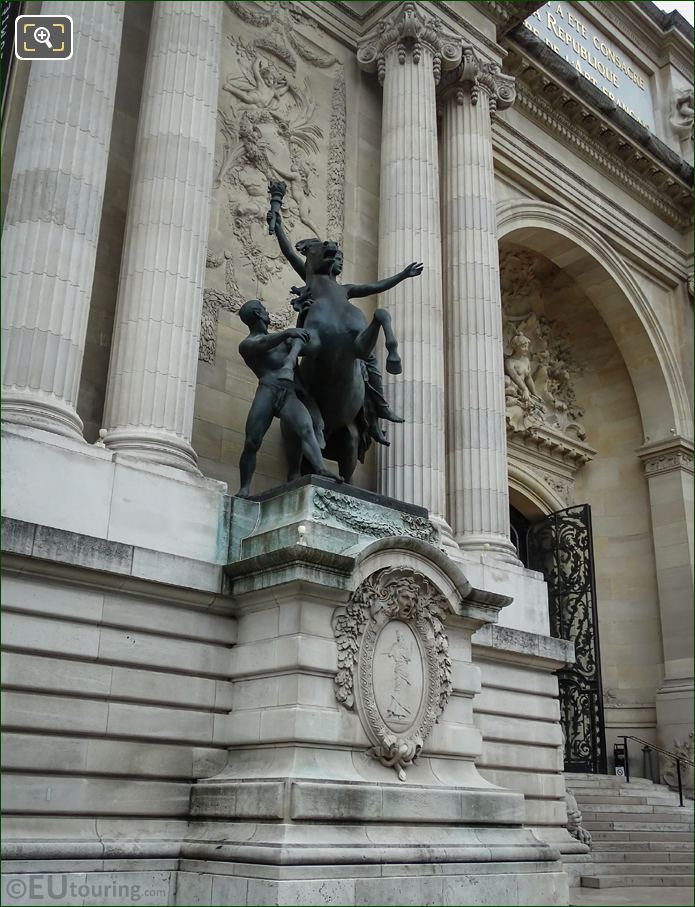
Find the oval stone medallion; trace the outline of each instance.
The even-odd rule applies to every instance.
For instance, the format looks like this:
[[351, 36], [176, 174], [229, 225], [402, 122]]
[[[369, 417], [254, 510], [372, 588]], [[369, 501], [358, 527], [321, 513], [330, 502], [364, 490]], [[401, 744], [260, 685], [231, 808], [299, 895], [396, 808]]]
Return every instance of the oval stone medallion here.
[[374, 694], [378, 710], [383, 721], [394, 733], [401, 734], [415, 724], [419, 720], [425, 689], [425, 674], [420, 643], [409, 625], [399, 620], [390, 620], [382, 627], [375, 644], [373, 660], [373, 674]]

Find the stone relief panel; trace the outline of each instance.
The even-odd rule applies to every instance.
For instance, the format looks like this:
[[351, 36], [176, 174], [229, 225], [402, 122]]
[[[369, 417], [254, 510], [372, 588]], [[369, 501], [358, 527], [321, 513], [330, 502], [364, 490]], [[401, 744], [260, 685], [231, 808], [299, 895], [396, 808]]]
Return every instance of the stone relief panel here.
[[316, 236], [342, 241], [344, 207], [346, 88], [343, 64], [325, 49], [326, 40], [299, 3], [282, 2], [227, 2], [224, 10], [212, 220], [210, 231], [199, 356], [202, 362], [214, 363], [219, 309], [236, 312], [247, 298], [262, 298], [271, 313], [271, 328], [284, 328], [297, 316], [288, 301], [289, 289], [296, 277], [267, 233], [265, 215], [268, 208], [267, 182], [281, 178], [288, 187], [281, 215], [294, 240]]
[[372, 745], [368, 752], [385, 766], [394, 768], [400, 781], [406, 781], [406, 768], [417, 759], [429, 734], [445, 709], [452, 691], [452, 665], [448, 653], [448, 641], [443, 621], [446, 605], [444, 598], [426, 577], [416, 572], [397, 568], [384, 568], [371, 575], [353, 594], [347, 607], [338, 609], [334, 619], [334, 631], [338, 648], [338, 671], [334, 681], [337, 700], [350, 710], [355, 710]]
[[538, 256], [524, 250], [503, 250], [500, 254], [501, 284], [504, 325], [505, 389], [507, 426], [510, 431], [532, 436], [545, 427], [576, 441], [586, 441], [586, 432], [582, 422], [584, 411], [576, 399], [574, 380], [583, 371], [572, 355], [571, 342], [561, 324], [546, 317], [541, 291], [541, 282], [537, 276]]
[[358, 532], [378, 538], [398, 536], [408, 536], [422, 540], [434, 545], [439, 545], [439, 533], [435, 526], [427, 519], [403, 512], [387, 511], [387, 517], [383, 508], [376, 508], [365, 502], [332, 491], [321, 489], [314, 492], [313, 503], [320, 515], [327, 519], [332, 518], [343, 525]]

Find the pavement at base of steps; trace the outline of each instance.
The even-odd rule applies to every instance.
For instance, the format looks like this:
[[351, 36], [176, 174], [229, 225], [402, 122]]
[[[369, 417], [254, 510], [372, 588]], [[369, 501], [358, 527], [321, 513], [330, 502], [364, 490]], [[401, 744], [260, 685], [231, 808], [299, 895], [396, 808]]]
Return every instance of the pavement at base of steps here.
[[687, 887], [625, 887], [605, 889], [594, 889], [575, 887], [570, 889], [569, 904], [573, 907], [693, 907], [695, 889]]

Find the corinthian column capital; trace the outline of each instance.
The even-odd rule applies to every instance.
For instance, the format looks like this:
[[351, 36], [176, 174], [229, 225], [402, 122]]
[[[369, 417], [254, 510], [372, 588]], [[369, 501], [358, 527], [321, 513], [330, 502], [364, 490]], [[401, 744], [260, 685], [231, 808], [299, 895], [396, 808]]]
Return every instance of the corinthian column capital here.
[[470, 46], [464, 46], [462, 50], [462, 59], [457, 67], [446, 74], [443, 87], [447, 95], [451, 94], [459, 105], [463, 105], [468, 99], [474, 106], [478, 104], [482, 92], [487, 103], [491, 118], [495, 116], [497, 110], [509, 107], [514, 103], [516, 96], [515, 80], [513, 76], [503, 74], [497, 64], [489, 62], [481, 62]]
[[384, 81], [386, 70], [386, 59], [392, 52], [402, 66], [409, 56], [414, 64], [419, 64], [425, 48], [431, 58], [435, 84], [439, 83], [443, 69], [452, 69], [458, 65], [462, 57], [462, 38], [445, 30], [441, 21], [436, 17], [423, 12], [415, 2], [407, 2], [399, 5], [378, 23], [360, 42], [357, 52], [358, 63], [365, 70], [377, 73], [381, 85]]

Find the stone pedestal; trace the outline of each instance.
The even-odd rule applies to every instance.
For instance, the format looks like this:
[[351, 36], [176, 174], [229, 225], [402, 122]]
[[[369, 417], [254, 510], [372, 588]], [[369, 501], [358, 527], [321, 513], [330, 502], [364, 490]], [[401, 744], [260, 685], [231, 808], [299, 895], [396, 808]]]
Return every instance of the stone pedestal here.
[[471, 636], [479, 627], [494, 622], [509, 598], [472, 587], [460, 569], [434, 544], [436, 532], [424, 510], [309, 477], [252, 501], [233, 500], [231, 558], [226, 570], [238, 625], [238, 641], [232, 652], [233, 709], [217, 723], [215, 737], [229, 745], [228, 765], [219, 775], [193, 785], [189, 830], [181, 852], [180, 889], [190, 900], [224, 895], [239, 904], [326, 903], [361, 904], [451, 903], [566, 904], [567, 889], [556, 851], [525, 827], [523, 796], [485, 781], [474, 766], [483, 742], [473, 719], [473, 700], [480, 687], [480, 671], [471, 661]]

